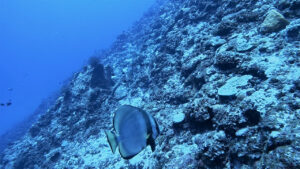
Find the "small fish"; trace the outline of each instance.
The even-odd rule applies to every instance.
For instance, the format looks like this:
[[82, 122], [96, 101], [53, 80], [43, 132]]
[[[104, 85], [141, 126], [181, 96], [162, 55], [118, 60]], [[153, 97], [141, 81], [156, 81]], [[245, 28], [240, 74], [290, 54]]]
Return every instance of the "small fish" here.
[[117, 147], [119, 146], [119, 150], [121, 157], [125, 159], [129, 159], [133, 157], [143, 150], [147, 145], [150, 145], [153, 152], [155, 149], [155, 140], [159, 134], [159, 129], [156, 121], [150, 114], [139, 108], [127, 105], [123, 105], [115, 113], [113, 121], [113, 125], [115, 132], [109, 131], [105, 131], [109, 144], [113, 153], [115, 153]]
[[12, 105], [12, 102], [8, 102], [7, 101], [6, 106], [8, 106]]
[[0, 103], [1, 106], [5, 106], [5, 104], [4, 103]]
[[13, 91], [13, 88], [8, 88], [8, 91]]

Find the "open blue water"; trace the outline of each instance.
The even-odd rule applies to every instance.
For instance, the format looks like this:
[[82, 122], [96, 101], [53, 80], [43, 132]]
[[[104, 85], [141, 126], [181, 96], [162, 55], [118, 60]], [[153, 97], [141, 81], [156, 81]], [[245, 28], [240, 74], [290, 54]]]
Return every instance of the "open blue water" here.
[[97, 51], [108, 47], [121, 32], [129, 27], [145, 13], [155, 0], [49, 0], [0, 0], [0, 7], [0, 103], [5, 103], [12, 102], [11, 106], [0, 106], [0, 135], [31, 114], [37, 108], [41, 101], [59, 89], [64, 81], [74, 72], [87, 62], [88, 58]]

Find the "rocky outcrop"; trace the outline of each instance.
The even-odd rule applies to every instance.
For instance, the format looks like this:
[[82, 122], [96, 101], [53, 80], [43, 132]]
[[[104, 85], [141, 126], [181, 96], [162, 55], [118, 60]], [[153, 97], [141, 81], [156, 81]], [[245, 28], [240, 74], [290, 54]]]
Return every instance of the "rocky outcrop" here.
[[269, 33], [279, 31], [285, 28], [289, 23], [284, 17], [284, 16], [280, 14], [280, 13], [275, 10], [270, 10], [268, 13], [261, 26], [261, 31], [265, 33]]
[[[299, 45], [299, 15], [300, 7], [297, 0], [290, 1], [252, 0], [246, 1], [230, 0], [205, 1], [191, 0], [173, 0], [171, 1], [161, 1], [129, 30], [120, 35], [111, 48], [103, 54], [101, 63], [87, 65], [82, 71], [75, 74], [69, 86], [63, 92], [51, 109], [38, 120], [24, 137], [6, 149], [0, 158], [0, 168], [300, 168], [300, 163], [300, 130], [299, 126], [300, 102], [299, 83], [300, 75], [299, 60], [300, 56]], [[142, 108], [152, 114], [157, 120], [162, 134], [156, 139], [157, 147], [152, 154], [150, 146], [130, 160], [123, 160], [117, 153], [112, 155], [103, 130], [112, 128], [112, 116], [117, 107], [124, 104], [128, 104]], [[269, 11], [275, 9], [291, 24], [267, 33], [261, 32], [261, 27]]]

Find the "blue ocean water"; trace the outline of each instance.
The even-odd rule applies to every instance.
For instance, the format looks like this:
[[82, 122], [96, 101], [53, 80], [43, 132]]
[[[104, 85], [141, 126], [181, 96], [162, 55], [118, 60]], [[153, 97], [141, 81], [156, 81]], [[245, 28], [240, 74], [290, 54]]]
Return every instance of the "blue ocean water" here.
[[[123, 168], [132, 169], [189, 168], [257, 168], [300, 169], [300, 16], [300, 0], [282, 0], [278, 1], [266, 0], [241, 1], [235, 0], [157, 0], [149, 10], [145, 11], [152, 3], [139, 6], [133, 1], [112, 1], [108, 0], [84, 1], [55, 2], [41, 1], [1, 2], [2, 11], [0, 21], [2, 51], [0, 63], [2, 88], [0, 102], [2, 132], [6, 133], [0, 136], [0, 169], [62, 168], [107, 169]], [[44, 103], [52, 107], [39, 117], [35, 115], [46, 111]], [[24, 120], [12, 130], [8, 130], [9, 126]], [[99, 51], [104, 48], [108, 48], [104, 54]]]
[[[0, 103], [6, 104], [0, 107], [0, 135], [30, 115], [36, 109], [43, 99], [45, 99], [60, 88], [64, 81], [85, 64], [90, 56], [96, 52], [109, 47], [119, 33], [127, 29], [137, 20], [141, 17], [146, 10], [150, 7], [154, 0], [63, 0], [0, 0], [0, 72], [1, 76], [0, 85]], [[12, 103], [8, 107], [6, 103]]]

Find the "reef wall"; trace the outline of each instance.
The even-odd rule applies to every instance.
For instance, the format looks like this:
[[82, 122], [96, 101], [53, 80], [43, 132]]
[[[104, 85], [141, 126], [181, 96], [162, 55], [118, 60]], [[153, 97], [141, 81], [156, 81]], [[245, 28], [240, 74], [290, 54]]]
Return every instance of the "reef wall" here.
[[[111, 48], [102, 54], [100, 64], [95, 58], [79, 72], [75, 74], [69, 85], [61, 94], [54, 105], [33, 125], [25, 136], [6, 149], [0, 156], [0, 168], [149, 168], [300, 168], [300, 62], [300, 0], [294, 0], [200, 0], [171, 0], [159, 2], [138, 22], [130, 29], [119, 36]], [[112, 119], [114, 111], [122, 104], [128, 104], [142, 108], [152, 114], [157, 120], [162, 134], [156, 139], [157, 146], [154, 153], [149, 146], [130, 161], [122, 159], [118, 153], [112, 154], [103, 131], [112, 128]]]

